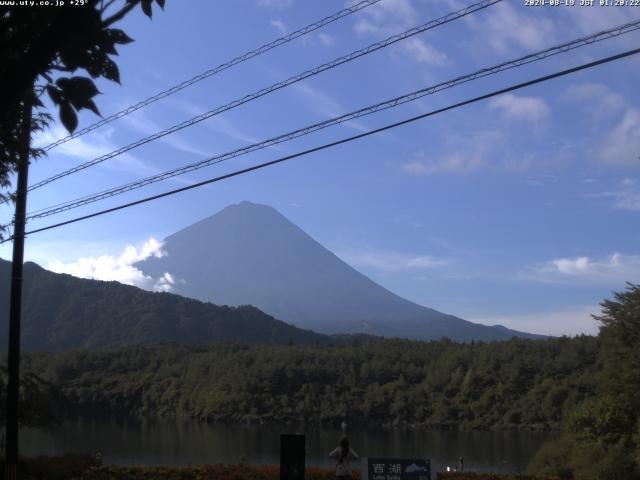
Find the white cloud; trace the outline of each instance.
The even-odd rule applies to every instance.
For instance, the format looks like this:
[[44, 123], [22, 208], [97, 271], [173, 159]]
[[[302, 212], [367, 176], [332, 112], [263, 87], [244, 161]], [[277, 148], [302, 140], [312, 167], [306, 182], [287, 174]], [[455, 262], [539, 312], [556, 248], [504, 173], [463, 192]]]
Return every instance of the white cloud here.
[[[355, 29], [357, 33], [377, 33], [388, 34], [389, 28], [393, 25], [399, 24], [406, 26], [416, 23], [418, 16], [410, 0], [384, 0], [376, 4], [363, 10], [358, 15], [360, 19], [356, 22]], [[360, 26], [363, 22], [369, 24], [369, 27], [362, 31]]]
[[447, 262], [443, 259], [428, 255], [413, 255], [383, 250], [364, 249], [365, 250], [343, 252], [337, 255], [351, 266], [358, 268], [363, 267], [376, 269], [387, 273], [412, 270], [418, 270], [429, 269], [445, 265]]
[[590, 316], [600, 314], [600, 306], [570, 306], [563, 309], [551, 311], [521, 314], [477, 317], [470, 315], [463, 317], [487, 325], [502, 325], [509, 328], [532, 333], [557, 336], [566, 335], [570, 336], [581, 334], [594, 335], [598, 333], [598, 322]]
[[290, 7], [293, 3], [293, 0], [258, 0], [257, 2], [260, 6], [264, 7], [273, 8], [286, 8]]
[[159, 278], [153, 278], [144, 274], [141, 270], [135, 267], [136, 263], [152, 257], [160, 258], [167, 254], [162, 249], [162, 243], [151, 237], [139, 249], [131, 245], [126, 246], [124, 250], [119, 256], [109, 255], [104, 255], [97, 257], [90, 256], [81, 258], [75, 261], [67, 262], [56, 260], [49, 262], [46, 268], [57, 273], [64, 273], [83, 278], [107, 281], [116, 281], [124, 284], [137, 286], [144, 289], [156, 291], [170, 291], [175, 283], [175, 279], [170, 273], [166, 272]]
[[361, 35], [365, 35], [369, 34], [374, 35], [380, 33], [380, 28], [370, 21], [366, 19], [360, 19], [356, 24], [354, 28], [356, 34]]
[[[402, 171], [410, 175], [429, 175], [447, 173], [471, 173], [490, 166], [492, 159], [497, 156], [496, 149], [502, 145], [504, 140], [502, 134], [498, 132], [487, 131], [478, 133], [470, 138], [453, 138], [444, 154], [428, 154], [421, 152], [412, 160], [401, 164]], [[502, 155], [502, 167], [508, 167], [509, 159]], [[494, 162], [494, 167], [498, 165]]]
[[428, 175], [446, 173], [469, 173], [477, 170], [484, 165], [483, 158], [479, 155], [474, 155], [470, 156], [460, 153], [453, 152], [445, 156], [435, 159], [415, 160], [402, 164], [402, 171], [411, 175]]
[[555, 37], [555, 27], [551, 20], [533, 11], [514, 7], [515, 3], [507, 2], [502, 2], [489, 8], [479, 22], [474, 15], [465, 17], [468, 23], [477, 30], [486, 43], [499, 53], [507, 53], [513, 51], [515, 46], [527, 50], [537, 50], [552, 42]]
[[288, 31], [283, 21], [279, 20], [270, 20], [270, 25], [277, 29], [282, 36], [286, 35]]
[[564, 9], [567, 17], [570, 17], [569, 21], [573, 24], [577, 25], [581, 32], [590, 34], [595, 32], [600, 31], [625, 23], [635, 20], [637, 11], [633, 7], [629, 8], [620, 7], [614, 8], [603, 6], [594, 5], [593, 7], [585, 8], [574, 8]]
[[629, 109], [624, 115], [622, 119], [606, 134], [598, 149], [597, 153], [599, 160], [605, 163], [614, 165], [627, 166], [640, 165], [640, 110], [636, 109]]
[[173, 288], [176, 282], [175, 277], [168, 272], [166, 272], [154, 282], [153, 290], [156, 291], [170, 292]]
[[616, 283], [621, 285], [627, 281], [636, 282], [640, 281], [640, 255], [626, 255], [618, 253], [614, 253], [607, 257], [600, 259], [594, 259], [587, 256], [582, 256], [570, 258], [559, 258], [537, 265], [525, 268], [521, 273], [521, 277], [531, 280], [556, 283], [588, 283], [603, 284]]
[[[353, 30], [359, 35], [367, 35], [377, 37], [385, 37], [402, 32], [418, 23], [418, 15], [410, 0], [384, 0], [360, 12]], [[417, 63], [422, 63], [432, 66], [441, 66], [449, 64], [449, 60], [446, 54], [417, 36], [398, 42], [397, 47], [404, 51]]]
[[442, 66], [448, 64], [448, 59], [447, 55], [428, 44], [418, 37], [412, 37], [404, 41], [404, 49], [413, 57], [416, 62], [434, 66]]
[[535, 97], [518, 96], [511, 94], [505, 94], [491, 100], [488, 107], [492, 111], [498, 111], [503, 118], [507, 120], [526, 121], [535, 123], [546, 119], [550, 114], [550, 108], [543, 99]]
[[564, 96], [568, 99], [576, 102], [588, 111], [591, 116], [601, 119], [616, 113], [625, 107], [625, 101], [623, 96], [614, 92], [605, 85], [597, 83], [582, 83], [573, 85], [566, 90]]
[[583, 275], [588, 273], [595, 265], [594, 263], [590, 261], [588, 257], [576, 257], [578, 258], [570, 259], [565, 258], [551, 261], [550, 266], [545, 268], [548, 270], [555, 271], [567, 275]]
[[335, 39], [331, 35], [324, 33], [318, 33], [316, 36], [324, 46], [331, 46], [335, 43]]
[[[88, 256], [97, 251], [105, 251], [111, 247], [111, 242], [100, 239], [91, 240], [69, 239], [60, 238], [60, 235], [48, 235], [44, 232], [41, 236], [34, 236], [29, 239], [28, 247], [25, 251], [25, 261], [31, 261], [43, 266], [47, 264], [53, 259], [65, 261], [71, 261], [82, 256]], [[11, 259], [12, 245], [8, 242], [0, 245], [0, 257], [8, 259]], [[51, 255], [55, 252], [55, 258]]]
[[640, 190], [637, 182], [633, 179], [625, 179], [620, 183], [619, 190], [604, 192], [588, 195], [592, 198], [601, 198], [608, 199], [613, 207], [617, 209], [633, 211], [640, 211]]

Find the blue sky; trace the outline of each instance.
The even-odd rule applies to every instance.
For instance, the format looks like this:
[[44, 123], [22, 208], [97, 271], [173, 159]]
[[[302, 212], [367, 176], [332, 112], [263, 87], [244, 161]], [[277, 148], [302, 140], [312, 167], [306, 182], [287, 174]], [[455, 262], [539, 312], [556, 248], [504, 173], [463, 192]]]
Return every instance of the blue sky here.
[[[143, 285], [132, 262], [162, 247], [156, 241], [235, 202], [247, 200], [271, 205], [340, 257], [390, 290], [413, 301], [473, 321], [550, 334], [596, 333], [597, 329], [589, 314], [598, 312], [598, 303], [629, 281], [640, 282], [640, 102], [638, 95], [640, 58], [634, 57], [462, 108], [378, 135], [173, 197], [28, 237], [25, 257], [55, 270]], [[639, 18], [639, 7], [525, 7], [522, 1], [509, 0], [289, 87], [33, 192], [29, 199], [29, 211], [102, 190], [242, 146], [541, 49]], [[120, 48], [121, 86], [100, 80], [97, 105], [105, 116], [346, 6], [342, 1], [275, 0], [195, 1], [168, 0], [165, 12], [156, 11], [152, 22], [137, 11], [119, 25], [137, 41]], [[215, 76], [50, 152], [49, 157], [32, 165], [29, 179], [32, 183], [288, 77], [471, 3], [457, 0], [382, 0], [379, 4]], [[519, 82], [638, 46], [640, 35], [636, 32], [438, 93], [409, 104], [77, 210], [29, 223], [31, 229], [187, 184], [373, 128]], [[39, 146], [65, 135], [58, 124], [36, 141]], [[81, 128], [97, 120], [92, 113], [80, 114]], [[0, 256], [10, 259], [10, 245], [0, 246]], [[10, 209], [2, 207], [0, 218], [10, 220]]]

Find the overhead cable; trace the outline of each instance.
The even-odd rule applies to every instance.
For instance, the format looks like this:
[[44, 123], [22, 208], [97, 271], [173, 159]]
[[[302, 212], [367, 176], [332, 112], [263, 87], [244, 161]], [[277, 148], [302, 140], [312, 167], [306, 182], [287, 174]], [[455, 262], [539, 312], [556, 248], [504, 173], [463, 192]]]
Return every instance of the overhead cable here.
[[[608, 63], [640, 53], [640, 47], [598, 60], [560, 71], [479, 96], [397, 122], [362, 133], [348, 137], [263, 163], [239, 170], [180, 188], [147, 197], [131, 202], [54, 224], [32, 230], [24, 234], [26, 235], [33, 234], [67, 225], [138, 205], [200, 187], [264, 168], [290, 160], [376, 134], [432, 116], [497, 96], [584, 70]], [[14, 238], [10, 237], [0, 242], [4, 243]]]
[[42, 218], [108, 198], [164, 180], [209, 166], [303, 136], [325, 128], [398, 106], [458, 85], [534, 62], [587, 45], [622, 35], [640, 29], [640, 20], [635, 21], [533, 53], [467, 74], [397, 97], [336, 117], [292, 131], [218, 155], [110, 189], [31, 212], [27, 215], [27, 219]]
[[315, 22], [243, 54], [180, 83], [105, 118], [54, 142], [44, 147], [44, 151], [51, 150], [57, 146], [79, 137], [155, 102], [203, 80], [239, 64], [269, 51], [345, 17], [377, 3], [382, 0], [364, 0]]
[[75, 173], [115, 157], [150, 142], [188, 127], [219, 114], [232, 109], [293, 84], [344, 64], [418, 34], [466, 16], [500, 2], [504, 0], [483, 0], [465, 8], [412, 28], [402, 33], [391, 36], [383, 40], [291, 77], [233, 101], [229, 103], [199, 115], [113, 151], [109, 153], [79, 165], [36, 183], [30, 186], [28, 191], [32, 191], [59, 179]]

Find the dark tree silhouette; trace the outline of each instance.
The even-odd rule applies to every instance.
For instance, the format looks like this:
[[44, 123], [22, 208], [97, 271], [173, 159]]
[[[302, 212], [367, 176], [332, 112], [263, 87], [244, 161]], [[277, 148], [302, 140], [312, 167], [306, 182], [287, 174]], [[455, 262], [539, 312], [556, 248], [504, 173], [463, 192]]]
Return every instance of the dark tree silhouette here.
[[[48, 428], [58, 424], [64, 414], [71, 414], [69, 403], [60, 390], [50, 383], [32, 372], [26, 372], [21, 378], [19, 422], [22, 427], [33, 427]], [[4, 425], [6, 417], [5, 407], [6, 403], [6, 388], [8, 372], [4, 366], [0, 366], [0, 425]]]
[[566, 414], [560, 437], [549, 442], [537, 455], [530, 470], [538, 474], [554, 475], [563, 478], [580, 478], [598, 480], [640, 480], [640, 416], [638, 409], [640, 398], [640, 285], [628, 283], [625, 291], [614, 293], [614, 299], [601, 302], [602, 315], [593, 317], [601, 323], [599, 336], [600, 352], [598, 362], [601, 366], [594, 395]]
[[[75, 0], [64, 5], [13, 5], [0, 11], [0, 190], [9, 187], [11, 172], [17, 172], [15, 200], [16, 204], [13, 237], [13, 258], [10, 308], [6, 423], [6, 465], [5, 478], [11, 480], [16, 478], [18, 456], [18, 427], [20, 383], [19, 370], [20, 359], [21, 285], [24, 244], [28, 167], [30, 159], [42, 155], [43, 151], [30, 150], [32, 132], [45, 127], [54, 118], [45, 111], [41, 98], [45, 91], [59, 110], [60, 120], [70, 133], [77, 127], [77, 112], [82, 109], [88, 109], [100, 115], [93, 98], [99, 93], [92, 79], [100, 77], [119, 82], [118, 67], [111, 57], [117, 54], [116, 45], [130, 43], [132, 39], [112, 25], [122, 19], [139, 4], [146, 15], [152, 17], [152, 0]], [[91, 78], [73, 74], [79, 70], [88, 73]], [[155, 0], [160, 7], [164, 8], [164, 0]], [[6, 200], [6, 195], [0, 193], [0, 200]], [[0, 240], [4, 228], [0, 226]]]
[[[88, 109], [99, 115], [99, 111], [93, 99], [99, 93], [92, 79], [102, 77], [116, 82], [120, 81], [119, 71], [113, 57], [117, 55], [116, 46], [133, 41], [124, 31], [111, 27], [139, 5], [147, 16], [152, 17], [152, 0], [85, 0], [82, 5], [68, 5], [61, 7], [33, 7], [23, 6], [3, 7], [0, 11], [0, 201], [11, 195], [1, 191], [9, 186], [11, 175], [16, 169], [25, 137], [24, 130], [29, 123], [23, 121], [25, 102], [36, 108], [30, 124], [31, 133], [46, 126], [53, 118], [44, 109], [41, 97], [46, 93], [58, 108], [60, 121], [70, 133], [77, 127], [77, 112], [82, 109]], [[44, 152], [32, 149], [31, 158], [40, 156]], [[164, 7], [165, 0], [154, 0], [160, 7]], [[85, 72], [90, 76], [76, 75], [77, 71]]]

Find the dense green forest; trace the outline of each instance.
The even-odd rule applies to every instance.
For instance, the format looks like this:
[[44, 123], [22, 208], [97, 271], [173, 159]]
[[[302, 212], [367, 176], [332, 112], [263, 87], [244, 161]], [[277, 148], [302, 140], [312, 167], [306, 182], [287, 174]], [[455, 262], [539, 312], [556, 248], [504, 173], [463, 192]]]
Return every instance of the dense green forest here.
[[31, 354], [25, 358], [24, 366], [59, 387], [76, 411], [103, 415], [187, 416], [207, 421], [232, 422], [340, 423], [345, 417], [350, 424], [393, 425], [446, 428], [556, 428], [565, 414], [586, 398], [593, 396], [598, 368], [598, 344], [595, 338], [583, 336], [572, 339], [564, 338], [541, 341], [515, 339], [507, 342], [457, 344], [449, 341], [427, 342], [387, 340], [354, 346], [322, 346], [218, 344], [206, 347], [171, 345], [128, 347], [116, 350], [67, 352], [58, 354]]
[[[629, 284], [626, 290], [603, 302], [599, 337], [584, 336], [538, 340], [515, 339], [504, 342], [458, 344], [445, 339], [435, 342], [362, 338], [346, 346], [342, 341], [321, 345], [216, 343], [204, 347], [167, 344], [100, 350], [78, 350], [61, 353], [33, 353], [23, 356], [23, 372], [39, 395], [35, 408], [43, 418], [59, 418], [64, 414], [139, 416], [184, 416], [211, 422], [240, 422], [337, 424], [345, 419], [351, 424], [378, 426], [413, 426], [417, 428], [559, 428], [559, 435], [539, 451], [531, 466], [531, 473], [568, 478], [615, 480], [640, 480], [640, 286]], [[54, 404], [48, 401], [51, 396], [62, 400]]]
[[547, 444], [539, 451], [530, 468], [534, 473], [558, 475], [562, 478], [579, 478], [605, 480], [640, 480], [640, 285], [628, 284], [626, 291], [617, 293], [614, 300], [605, 300], [602, 304], [602, 314], [598, 319], [601, 324], [598, 340], [600, 345], [600, 373], [597, 377], [596, 395], [583, 401], [578, 407], [569, 411], [563, 418], [561, 434], [559, 438]]

